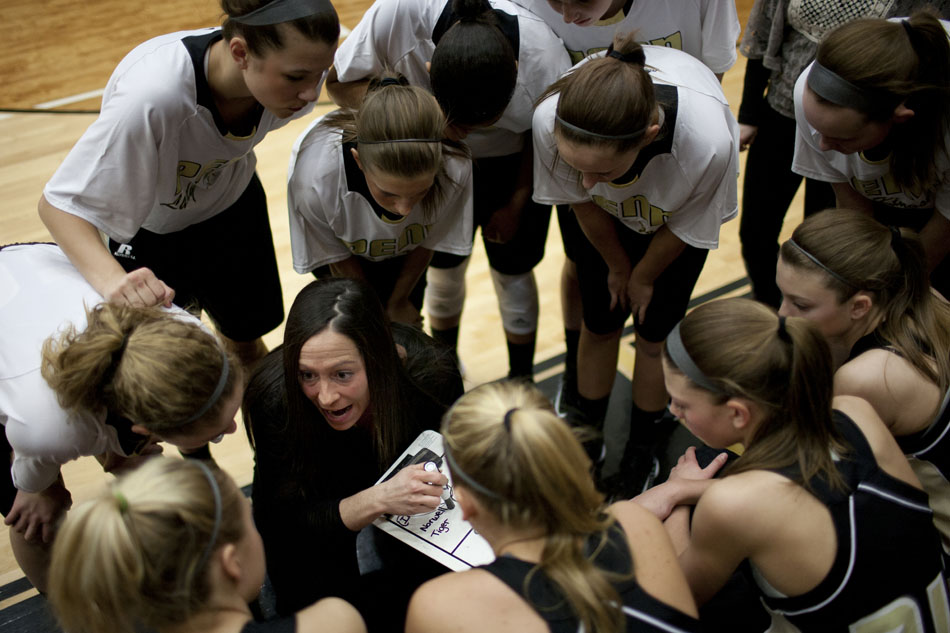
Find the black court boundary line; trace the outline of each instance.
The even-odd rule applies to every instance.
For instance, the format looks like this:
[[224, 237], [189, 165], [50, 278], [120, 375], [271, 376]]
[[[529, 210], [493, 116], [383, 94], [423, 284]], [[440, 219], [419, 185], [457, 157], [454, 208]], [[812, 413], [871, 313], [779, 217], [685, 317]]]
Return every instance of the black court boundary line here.
[[[692, 298], [688, 305], [689, 309], [703, 303], [710, 301], [748, 285], [749, 281], [748, 277], [743, 277], [702, 295]], [[25, 577], [22, 577], [0, 586], [0, 600], [6, 600], [33, 588]], [[540, 373], [563, 363], [566, 354], [562, 353], [535, 364], [534, 373]], [[5, 622], [7, 613], [22, 602], [0, 610], [0, 627]], [[242, 493], [247, 497], [251, 496], [252, 483], [241, 488]], [[634, 333], [634, 327], [630, 325], [623, 330], [624, 336]]]

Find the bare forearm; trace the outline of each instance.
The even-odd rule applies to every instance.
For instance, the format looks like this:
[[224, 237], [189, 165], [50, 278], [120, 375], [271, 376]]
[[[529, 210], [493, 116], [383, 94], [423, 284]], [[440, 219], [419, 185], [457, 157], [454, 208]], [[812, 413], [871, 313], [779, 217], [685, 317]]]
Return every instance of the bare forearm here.
[[112, 256], [104, 245], [97, 229], [88, 221], [58, 209], [48, 202], [45, 197], [41, 197], [38, 207], [39, 215], [54, 239], [83, 277], [104, 297], [126, 274], [123, 268]]
[[409, 297], [431, 260], [433, 253], [429, 248], [418, 247], [407, 255], [399, 275], [393, 287], [389, 302], [391, 303], [403, 301], [407, 301]]
[[342, 277], [354, 279], [365, 279], [366, 277], [360, 264], [355, 256], [351, 256], [343, 260], [336, 262], [330, 264], [330, 270], [334, 277]]
[[670, 537], [677, 555], [681, 555], [688, 547], [690, 539], [690, 529], [689, 524], [691, 507], [683, 505], [676, 508], [664, 522], [664, 525]]
[[364, 80], [349, 82], [339, 82], [335, 68], [331, 68], [326, 81], [325, 87], [332, 100], [339, 106], [354, 109], [359, 108], [366, 93], [369, 81]]
[[374, 486], [341, 500], [339, 506], [341, 518], [345, 526], [352, 531], [358, 531], [370, 524], [385, 512], [385, 507], [379, 494], [378, 486]]
[[599, 253], [611, 270], [620, 270], [629, 266], [629, 260], [618, 238], [611, 216], [591, 202], [572, 205], [583, 232]]
[[653, 283], [656, 279], [686, 248], [686, 244], [664, 225], [655, 232], [644, 255], [634, 268], [632, 274], [641, 281]]

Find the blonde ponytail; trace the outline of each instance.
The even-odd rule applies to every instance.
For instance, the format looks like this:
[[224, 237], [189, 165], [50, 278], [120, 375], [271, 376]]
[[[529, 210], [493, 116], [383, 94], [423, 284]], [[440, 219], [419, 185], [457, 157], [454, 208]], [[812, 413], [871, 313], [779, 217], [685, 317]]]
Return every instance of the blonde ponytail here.
[[[206, 607], [210, 591], [207, 570], [210, 550], [240, 540], [244, 533], [242, 495], [232, 480], [221, 471], [187, 460], [154, 457], [141, 467], [118, 480], [98, 496], [75, 509], [67, 517], [54, 544], [50, 569], [49, 599], [62, 626], [67, 633], [125, 633], [144, 627], [156, 629], [183, 622]], [[214, 486], [219, 491], [219, 500], [215, 501]]]
[[87, 311], [87, 327], [81, 332], [72, 327], [57, 336], [50, 337], [43, 345], [42, 375], [56, 394], [62, 407], [70, 411], [82, 410], [96, 412], [104, 408], [116, 413], [159, 434], [169, 431], [188, 432], [187, 426], [220, 416], [225, 399], [220, 396], [198, 420], [191, 420], [208, 402], [216, 391], [223, 372], [229, 371], [222, 393], [231, 394], [241, 378], [238, 361], [224, 354], [215, 337], [193, 322], [185, 321], [158, 308], [136, 308], [103, 303]]
[[[610, 582], [633, 577], [632, 564], [628, 574], [614, 574], [597, 569], [591, 561], [607, 543], [607, 531], [615, 522], [605, 511], [603, 495], [597, 491], [590, 475], [590, 461], [572, 431], [555, 413], [549, 401], [535, 387], [516, 382], [499, 382], [480, 386], [463, 395], [445, 416], [441, 430], [457, 468], [492, 494], [479, 493], [478, 488], [469, 486], [471, 494], [506, 527], [522, 531], [539, 530], [545, 538], [540, 562], [526, 579], [526, 590], [534, 573], [543, 572], [559, 588], [586, 631], [602, 633], [624, 630], [624, 614], [618, 607], [621, 599]], [[589, 536], [603, 535], [589, 558], [585, 550]], [[465, 487], [465, 478], [454, 476], [456, 483]]]

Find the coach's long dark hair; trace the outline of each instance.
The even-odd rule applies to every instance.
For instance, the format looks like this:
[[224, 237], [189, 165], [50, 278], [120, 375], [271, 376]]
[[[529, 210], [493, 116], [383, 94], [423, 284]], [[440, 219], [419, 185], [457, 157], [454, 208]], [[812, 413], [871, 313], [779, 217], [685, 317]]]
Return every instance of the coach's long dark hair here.
[[[369, 413], [372, 417], [372, 435], [379, 468], [388, 466], [413, 438], [413, 416], [419, 415], [420, 403], [437, 407], [432, 398], [418, 389], [408, 376], [395, 347], [389, 323], [374, 290], [362, 282], [347, 278], [332, 278], [312, 282], [299, 293], [288, 314], [283, 345], [269, 354], [253, 374], [244, 397], [249, 433], [255, 450], [281, 450], [295, 472], [306, 473], [312, 471], [311, 448], [329, 434], [336, 433], [325, 420], [319, 410], [304, 394], [298, 383], [300, 349], [309, 339], [329, 328], [353, 341], [363, 360], [370, 392]], [[270, 411], [286, 409], [286, 426], [283, 430], [279, 447], [261, 445], [254, 436], [254, 413], [261, 410], [262, 401]]]

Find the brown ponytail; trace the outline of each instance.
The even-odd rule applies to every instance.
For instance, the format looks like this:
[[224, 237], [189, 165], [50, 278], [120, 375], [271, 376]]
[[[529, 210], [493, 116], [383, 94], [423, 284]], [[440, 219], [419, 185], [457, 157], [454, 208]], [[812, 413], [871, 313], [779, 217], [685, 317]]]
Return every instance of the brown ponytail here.
[[795, 229], [792, 240], [847, 282], [829, 275], [787, 241], [779, 250], [783, 262], [794, 267], [822, 274], [825, 286], [836, 294], [839, 302], [843, 302], [859, 290], [869, 293], [882, 321], [877, 327], [876, 333], [913, 365], [917, 371], [944, 391], [950, 388], [950, 306], [932, 295], [923, 251], [918, 237], [911, 232], [888, 228], [861, 212], [844, 209], [823, 211], [810, 217]]
[[900, 98], [906, 107], [914, 111], [914, 116], [897, 127], [889, 136], [893, 149], [890, 161], [890, 168], [900, 186], [917, 195], [937, 188], [940, 177], [936, 169], [936, 159], [939, 153], [947, 151], [945, 139], [950, 123], [950, 46], [946, 33], [937, 17], [926, 11], [917, 11], [903, 24], [880, 19], [861, 19], [848, 22], [828, 33], [818, 47], [816, 59], [820, 64], [861, 89], [892, 94]]
[[[801, 318], [779, 319], [770, 307], [748, 299], [734, 298], [705, 303], [687, 315], [680, 324], [679, 331], [683, 346], [693, 362], [718, 391], [714, 396], [722, 403], [734, 397], [747, 398], [762, 409], [763, 418], [741, 457], [726, 472], [732, 474], [757, 469], [779, 469], [797, 465], [801, 475], [800, 483], [807, 488], [809, 480], [816, 476], [822, 477], [834, 487], [842, 488], [844, 484], [832, 460], [831, 449], [841, 455], [847, 452], [844, 442], [832, 423], [833, 370], [829, 346], [811, 322]], [[665, 345], [664, 355], [672, 367], [677, 368]]]
[[[616, 34], [611, 48], [617, 55], [594, 59], [579, 66], [550, 86], [540, 98], [539, 103], [553, 94], [558, 94], [557, 116], [554, 131], [559, 138], [576, 144], [604, 146], [618, 152], [624, 152], [634, 148], [643, 140], [641, 136], [616, 140], [579, 132], [574, 127], [602, 136], [623, 136], [646, 128], [653, 121], [657, 108], [653, 83], [645, 68], [645, 52], [635, 38], [634, 32]], [[571, 127], [562, 125], [561, 121], [568, 123]]]

